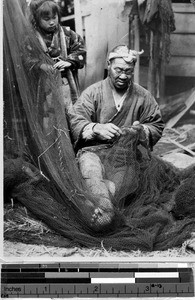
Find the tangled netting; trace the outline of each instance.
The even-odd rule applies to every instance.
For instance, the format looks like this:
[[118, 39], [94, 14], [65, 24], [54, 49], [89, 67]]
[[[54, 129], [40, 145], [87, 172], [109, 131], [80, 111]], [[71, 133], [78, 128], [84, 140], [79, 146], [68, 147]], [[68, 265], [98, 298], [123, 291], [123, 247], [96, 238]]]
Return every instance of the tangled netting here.
[[[51, 245], [66, 246], [73, 242], [86, 247], [99, 247], [103, 241], [104, 247], [119, 250], [135, 250], [139, 249], [144, 251], [163, 250], [181, 245], [184, 241], [190, 237], [195, 228], [194, 201], [195, 194], [194, 185], [195, 177], [193, 168], [184, 174], [169, 164], [156, 157], [151, 156], [148, 150], [138, 144], [138, 138], [134, 131], [128, 130], [124, 136], [112, 144], [91, 147], [90, 152], [96, 154], [100, 157], [105, 170], [104, 180], [109, 186], [110, 198], [114, 207], [114, 216], [110, 225], [97, 228], [93, 218], [94, 212], [104, 206], [103, 200], [94, 196], [88, 189], [85, 181], [81, 175], [72, 145], [66, 115], [60, 74], [56, 72], [51, 74], [38, 72], [34, 67], [29, 68], [29, 61], [35, 62], [37, 58], [46, 63], [52, 63], [48, 57], [43, 54], [35, 37], [24, 16], [18, 1], [14, 0], [4, 2], [4, 197], [5, 205], [12, 198], [27, 208], [37, 219], [41, 220], [51, 229], [57, 233], [57, 238], [49, 240]], [[18, 229], [14, 234], [5, 233], [5, 238], [19, 241], [22, 237]], [[29, 234], [29, 242], [36, 243], [36, 237]], [[45, 234], [42, 238], [42, 243], [48, 242], [48, 238]], [[189, 188], [191, 192], [186, 193]]]

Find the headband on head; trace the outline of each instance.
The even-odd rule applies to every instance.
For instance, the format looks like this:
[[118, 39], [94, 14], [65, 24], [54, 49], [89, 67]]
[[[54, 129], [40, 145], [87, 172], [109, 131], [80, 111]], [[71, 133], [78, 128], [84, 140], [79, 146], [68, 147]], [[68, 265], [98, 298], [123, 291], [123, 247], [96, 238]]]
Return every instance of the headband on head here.
[[112, 59], [117, 58], [121, 58], [125, 60], [125, 62], [130, 63], [136, 62], [137, 60], [137, 55], [140, 55], [144, 53], [144, 50], [138, 51], [134, 50], [130, 50], [126, 47], [122, 47], [118, 49], [117, 48], [116, 52], [110, 52], [108, 59], [110, 61]]

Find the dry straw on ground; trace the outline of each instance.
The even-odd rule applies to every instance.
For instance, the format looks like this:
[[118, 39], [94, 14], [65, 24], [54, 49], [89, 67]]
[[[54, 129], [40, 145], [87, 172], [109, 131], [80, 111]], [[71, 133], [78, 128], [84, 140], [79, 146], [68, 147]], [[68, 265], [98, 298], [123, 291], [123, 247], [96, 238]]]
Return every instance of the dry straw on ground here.
[[[88, 257], [95, 258], [100, 258], [104, 257], [113, 258], [119, 257], [130, 258], [135, 258], [148, 257], [152, 258], [156, 257], [163, 258], [191, 258], [194, 262], [195, 256], [195, 233], [190, 240], [188, 240], [179, 248], [170, 249], [165, 251], [155, 251], [146, 253], [139, 251], [132, 251], [128, 252], [122, 251], [115, 251], [112, 249], [106, 250], [104, 247], [103, 242], [100, 249], [92, 249], [82, 248], [77, 245], [70, 244], [69, 248], [51, 246], [50, 240], [58, 237], [55, 232], [51, 231], [44, 223], [36, 219], [22, 206], [17, 206], [17, 204], [12, 202], [4, 208], [4, 256], [7, 257], [79, 257], [84, 258]], [[156, 147], [156, 154], [163, 155], [168, 146], [166, 138], [168, 137], [177, 139], [177, 141], [182, 142], [188, 141], [189, 144], [193, 140], [194, 142], [195, 132], [195, 125], [188, 125], [175, 129], [169, 129], [165, 130], [164, 135], [159, 144], [159, 149]], [[15, 239], [14, 233], [19, 231], [23, 239], [19, 241]], [[30, 236], [36, 239], [36, 245], [30, 241]], [[170, 145], [170, 151], [176, 151], [171, 148], [175, 145]], [[44, 237], [44, 246], [42, 240], [43, 236]], [[47, 238], [47, 243], [45, 243], [46, 236]]]
[[[19, 206], [15, 208], [8, 206], [5, 210], [4, 232], [5, 236], [9, 233], [13, 240], [4, 240], [4, 256], [7, 257], [51, 257], [60, 257], [64, 258], [68, 257], [77, 258], [118, 258], [116, 257], [125, 258], [139, 258], [144, 257], [157, 258], [155, 257], [164, 258], [194, 258], [195, 260], [195, 252], [192, 250], [195, 249], [195, 236], [192, 236], [192, 239], [187, 241], [179, 248], [175, 248], [164, 251], [143, 252], [139, 250], [135, 251], [116, 251], [112, 249], [105, 249], [102, 241], [101, 248], [95, 249], [97, 248], [90, 249], [86, 248], [82, 248], [76, 245], [68, 248], [45, 245], [41, 244], [41, 238], [47, 235], [52, 238], [56, 234], [40, 221], [35, 219], [27, 212], [26, 208]], [[37, 240], [39, 240], [39, 245], [18, 242], [14, 240], [14, 232], [18, 231], [20, 230], [21, 235], [24, 236], [25, 242], [27, 236], [36, 236]]]

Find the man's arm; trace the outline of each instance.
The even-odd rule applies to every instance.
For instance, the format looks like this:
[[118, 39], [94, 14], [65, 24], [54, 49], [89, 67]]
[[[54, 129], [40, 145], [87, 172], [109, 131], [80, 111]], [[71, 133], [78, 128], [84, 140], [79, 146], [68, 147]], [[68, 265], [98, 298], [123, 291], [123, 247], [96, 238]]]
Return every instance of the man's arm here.
[[[81, 138], [82, 140], [82, 133], [85, 127], [87, 129], [87, 126], [89, 126], [89, 130], [87, 130], [87, 132], [90, 137], [90, 126], [92, 127], [96, 120], [95, 119], [95, 101], [93, 91], [90, 87], [83, 91], [83, 92], [79, 98], [75, 103], [75, 104], [68, 109], [67, 114], [69, 122], [71, 134], [74, 144], [76, 145]], [[91, 132], [92, 134], [92, 129]]]
[[144, 102], [144, 106], [141, 114], [139, 122], [144, 126], [144, 129], [148, 137], [149, 143], [150, 148], [152, 149], [153, 147], [158, 141], [161, 137], [163, 132], [164, 126], [164, 122], [163, 122], [159, 106], [155, 99], [154, 98], [149, 92], [146, 97]]
[[90, 124], [86, 126], [83, 130], [82, 134], [82, 138], [88, 140], [94, 139], [101, 140], [108, 140], [108, 141], [120, 136], [122, 133], [121, 129], [119, 127], [112, 123], [101, 124], [99, 123], [90, 123]]
[[69, 120], [71, 132], [75, 146], [80, 140], [86, 141], [93, 140], [110, 140], [122, 134], [121, 129], [113, 123], [100, 124], [97, 120], [97, 112], [96, 112], [98, 97], [98, 92], [93, 85], [85, 90], [80, 97], [77, 102], [73, 106], [69, 108], [68, 113]]

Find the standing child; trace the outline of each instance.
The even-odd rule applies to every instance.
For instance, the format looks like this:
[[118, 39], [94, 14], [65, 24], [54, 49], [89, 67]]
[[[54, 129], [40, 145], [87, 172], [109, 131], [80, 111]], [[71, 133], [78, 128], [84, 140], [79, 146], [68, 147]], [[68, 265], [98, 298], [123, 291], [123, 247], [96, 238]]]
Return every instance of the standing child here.
[[[34, 68], [39, 72], [46, 74], [53, 71], [58, 70], [61, 72], [62, 82], [62, 90], [65, 106], [75, 103], [80, 94], [78, 80], [78, 69], [84, 68], [86, 52], [83, 39], [75, 32], [68, 27], [60, 26], [60, 8], [54, 0], [31, 0], [29, 7], [29, 18], [32, 25], [33, 25], [33, 29], [42, 49], [48, 57], [53, 58], [50, 64], [35, 58], [32, 54], [33, 59], [28, 61], [30, 69]], [[51, 116], [49, 116], [52, 109], [52, 95], [51, 91], [46, 91], [47, 97], [46, 95], [47, 100], [43, 103], [42, 107], [44, 116], [43, 121], [43, 125], [46, 131], [50, 130], [49, 125]], [[42, 84], [39, 83], [39, 90], [43, 90]]]

